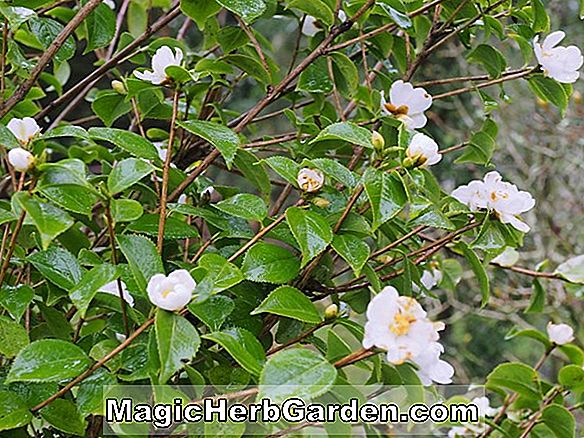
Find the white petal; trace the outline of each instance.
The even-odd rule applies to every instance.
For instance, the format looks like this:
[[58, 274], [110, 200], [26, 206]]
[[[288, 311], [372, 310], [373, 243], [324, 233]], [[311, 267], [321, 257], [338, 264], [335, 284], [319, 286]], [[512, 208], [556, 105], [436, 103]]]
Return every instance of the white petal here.
[[548, 35], [544, 40], [542, 46], [544, 51], [546, 51], [550, 50], [556, 46], [560, 42], [565, 38], [565, 33], [562, 31], [557, 31]]

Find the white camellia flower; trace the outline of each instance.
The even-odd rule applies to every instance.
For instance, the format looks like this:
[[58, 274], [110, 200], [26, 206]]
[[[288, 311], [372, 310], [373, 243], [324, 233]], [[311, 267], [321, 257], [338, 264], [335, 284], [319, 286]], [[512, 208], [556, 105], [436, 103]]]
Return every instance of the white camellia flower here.
[[[420, 281], [424, 287], [428, 290], [432, 289], [439, 284], [442, 279], [442, 272], [437, 269], [430, 269], [432, 270], [427, 270], [423, 272], [422, 276], [420, 277]], [[412, 282], [412, 289], [416, 292], [420, 292], [420, 287], [416, 284]]]
[[460, 186], [452, 192], [451, 196], [463, 203], [467, 204], [471, 210], [486, 209], [494, 211], [501, 222], [510, 225], [524, 233], [530, 230], [529, 226], [519, 218], [519, 215], [532, 209], [535, 205], [535, 201], [531, 195], [525, 191], [519, 191], [516, 186], [510, 183], [502, 181], [501, 175], [497, 171], [493, 171], [486, 174], [483, 181], [473, 181], [466, 186]]
[[519, 254], [514, 248], [510, 247], [506, 247], [503, 252], [491, 260], [491, 262], [503, 267], [510, 267], [517, 263], [519, 258]]
[[[117, 280], [111, 281], [113, 282], [108, 283], [99, 289], [98, 292], [101, 292], [113, 295], [119, 297], [119, 293], [118, 284]], [[127, 290], [126, 284], [121, 280], [122, 298], [127, 302], [130, 307], [134, 307], [134, 299], [130, 293]]]
[[22, 119], [14, 118], [8, 122], [7, 127], [22, 145], [26, 145], [36, 136], [40, 133], [41, 129], [37, 123], [32, 117], [26, 117]]
[[320, 170], [307, 168], [302, 168], [299, 172], [297, 178], [297, 182], [300, 188], [305, 192], [312, 193], [316, 192], [322, 188], [324, 184], [324, 174]]
[[536, 57], [543, 70], [544, 75], [552, 78], [561, 83], [573, 83], [579, 78], [579, 74], [578, 70], [583, 66], [584, 59], [579, 48], [573, 45], [567, 47], [557, 46], [565, 37], [564, 31], [556, 31], [547, 36], [542, 43], [539, 43], [539, 36], [535, 37], [533, 44]]
[[147, 70], [143, 72], [135, 71], [134, 75], [139, 79], [150, 82], [155, 85], [159, 85], [165, 83], [170, 79], [166, 73], [166, 68], [170, 66], [180, 66], [183, 59], [184, 55], [181, 49], [177, 48], [175, 52], [169, 46], [161, 46], [156, 52], [152, 59], [152, 71]]
[[430, 137], [422, 133], [416, 133], [412, 138], [406, 152], [407, 157], [415, 164], [421, 166], [430, 166], [436, 164], [441, 160], [442, 156], [438, 151], [439, 149], [437, 143]]
[[388, 114], [402, 121], [408, 129], [416, 129], [424, 127], [427, 123], [427, 119], [424, 113], [432, 104], [432, 97], [422, 88], [414, 88], [412, 84], [398, 80], [392, 84], [390, 91], [390, 101], [388, 104], [382, 92], [382, 109]]
[[190, 274], [187, 270], [182, 269], [174, 271], [166, 277], [164, 274], [157, 274], [151, 277], [147, 286], [147, 291], [150, 301], [156, 306], [165, 310], [172, 311], [178, 310], [190, 302], [196, 283]]
[[28, 151], [22, 148], [13, 148], [8, 153], [8, 160], [15, 170], [21, 172], [25, 172], [29, 170], [33, 166], [35, 161], [35, 157]]
[[114, 0], [103, 0], [103, 4], [107, 5], [110, 9], [115, 10], [116, 6]]
[[549, 339], [554, 343], [559, 345], [563, 345], [569, 343], [574, 340], [574, 331], [569, 325], [565, 324], [554, 324], [550, 321], [547, 326], [547, 331]]
[[366, 314], [367, 318], [363, 342], [363, 347], [368, 349], [374, 347], [380, 348], [387, 351], [387, 361], [397, 365], [409, 360], [418, 366], [418, 374], [423, 384], [428, 385], [433, 381], [441, 383], [450, 383], [454, 370], [448, 363], [438, 359], [444, 348], [438, 343], [439, 337], [439, 331], [444, 329], [444, 323], [435, 323], [429, 320], [426, 313], [418, 302], [412, 297], [400, 296], [395, 288], [387, 286], [369, 302]]
[[476, 397], [471, 400], [471, 403], [477, 406], [479, 410], [479, 415], [482, 417], [492, 417], [496, 415], [499, 411], [499, 409], [491, 407], [489, 398], [485, 396], [480, 397]]
[[312, 37], [318, 33], [320, 29], [316, 24], [317, 20], [312, 16], [307, 15], [304, 20], [301, 32], [305, 35], [309, 37]]

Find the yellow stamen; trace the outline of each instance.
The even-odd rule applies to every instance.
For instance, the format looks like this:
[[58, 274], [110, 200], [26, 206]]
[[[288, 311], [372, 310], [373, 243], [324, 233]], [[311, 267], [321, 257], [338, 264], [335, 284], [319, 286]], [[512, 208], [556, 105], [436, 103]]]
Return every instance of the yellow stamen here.
[[395, 315], [393, 324], [390, 327], [390, 331], [398, 336], [402, 336], [408, 333], [411, 325], [416, 322], [416, 318], [412, 314], [399, 312]]
[[404, 115], [408, 115], [409, 109], [407, 105], [402, 105], [398, 107], [390, 103], [386, 103], [384, 106], [390, 113], [396, 116]]

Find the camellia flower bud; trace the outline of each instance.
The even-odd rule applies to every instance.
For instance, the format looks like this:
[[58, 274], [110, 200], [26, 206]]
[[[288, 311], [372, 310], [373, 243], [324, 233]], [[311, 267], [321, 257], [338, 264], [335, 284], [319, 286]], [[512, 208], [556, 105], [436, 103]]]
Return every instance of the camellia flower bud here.
[[320, 208], [326, 208], [330, 206], [330, 201], [321, 197], [315, 197], [312, 201], [313, 204]]
[[300, 188], [304, 191], [310, 193], [316, 192], [322, 188], [324, 184], [324, 176], [322, 172], [316, 169], [302, 168], [299, 172], [297, 178], [297, 182]]
[[382, 152], [384, 148], [385, 144], [385, 141], [383, 137], [379, 132], [373, 130], [372, 134], [372, 138], [371, 140], [374, 147], [377, 152]]
[[35, 157], [28, 151], [22, 148], [13, 148], [8, 153], [8, 160], [15, 170], [21, 172], [25, 172], [29, 170], [33, 166], [35, 161]]
[[128, 94], [124, 84], [121, 81], [117, 80], [113, 80], [111, 83], [111, 87], [118, 93], [122, 95]]
[[156, 306], [165, 310], [172, 311], [178, 310], [190, 302], [196, 283], [190, 274], [187, 270], [182, 269], [173, 272], [167, 276], [163, 274], [157, 274], [151, 277], [147, 286], [147, 291], [150, 301]]
[[333, 303], [326, 308], [324, 314], [325, 320], [331, 320], [337, 318], [339, 314], [339, 309], [337, 305]]
[[550, 321], [547, 326], [547, 331], [549, 339], [554, 343], [558, 345], [566, 344], [574, 340], [573, 332], [574, 333], [572, 328], [566, 324], [554, 324]]

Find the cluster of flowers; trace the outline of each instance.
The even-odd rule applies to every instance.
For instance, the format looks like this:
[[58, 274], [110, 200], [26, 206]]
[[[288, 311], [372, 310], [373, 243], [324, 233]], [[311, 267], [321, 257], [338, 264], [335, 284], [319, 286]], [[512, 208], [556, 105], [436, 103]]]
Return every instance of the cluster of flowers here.
[[35, 164], [35, 158], [32, 153], [25, 149], [34, 138], [40, 134], [41, 130], [36, 121], [30, 117], [26, 117], [22, 119], [15, 118], [11, 119], [7, 125], [8, 130], [10, 131], [23, 147], [19, 147], [9, 150], [8, 155], [8, 160], [15, 170], [19, 172], [26, 172]]
[[375, 347], [386, 351], [388, 362], [398, 365], [408, 361], [416, 365], [419, 378], [424, 385], [429, 385], [433, 382], [444, 384], [450, 383], [455, 370], [450, 364], [439, 358], [445, 349], [439, 342], [439, 332], [445, 328], [444, 323], [430, 321], [427, 314], [414, 297], [400, 296], [395, 287], [387, 286], [370, 301], [366, 312], [367, 320], [363, 342], [363, 347], [367, 349]]
[[501, 176], [497, 171], [493, 171], [486, 174], [483, 180], [475, 180], [466, 185], [461, 186], [454, 190], [451, 195], [456, 199], [465, 204], [473, 211], [477, 211], [481, 209], [486, 209], [494, 212], [502, 223], [509, 224], [518, 230], [524, 232], [528, 232], [530, 228], [526, 223], [522, 221], [519, 215], [532, 209], [535, 205], [535, 201], [531, 195], [525, 191], [519, 191], [516, 186], [510, 183], [503, 181]]

